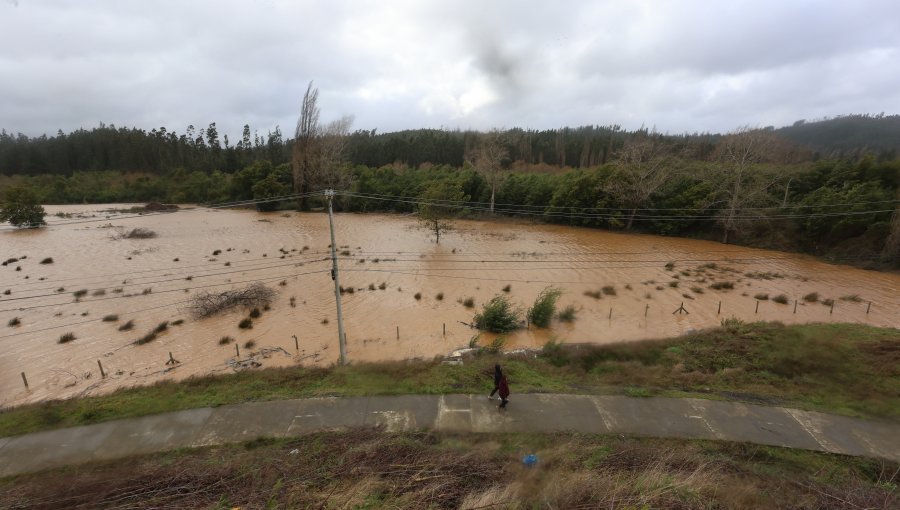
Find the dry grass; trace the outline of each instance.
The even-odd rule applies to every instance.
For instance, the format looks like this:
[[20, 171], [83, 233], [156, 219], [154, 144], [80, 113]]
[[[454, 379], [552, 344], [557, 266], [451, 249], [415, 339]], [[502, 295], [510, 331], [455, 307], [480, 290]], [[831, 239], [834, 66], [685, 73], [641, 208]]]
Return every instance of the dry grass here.
[[135, 324], [133, 320], [129, 320], [124, 324], [120, 326], [119, 326], [118, 330], [121, 331], [129, 331], [133, 329]]
[[244, 288], [215, 293], [202, 292], [194, 296], [190, 301], [187, 307], [188, 311], [196, 318], [205, 318], [231, 310], [238, 307], [251, 308], [270, 304], [275, 297], [275, 291], [259, 283]]
[[[87, 465], [77, 470], [61, 469], [0, 481], [0, 508], [43, 508], [50, 502], [64, 502], [67, 508], [351, 508], [355, 509], [396, 508], [465, 509], [545, 508], [574, 510], [600, 508], [738, 508], [742, 509], [897, 508], [895, 464], [771, 447], [700, 441], [644, 439], [615, 436], [556, 434], [495, 434], [467, 435], [426, 432], [389, 433], [377, 429], [363, 428], [340, 431], [321, 432], [288, 439], [257, 439], [241, 444], [182, 451]], [[524, 468], [521, 458], [531, 452], [539, 458], [534, 468]]]
[[61, 344], [70, 342], [76, 339], [76, 337], [73, 332], [69, 332], [64, 334], [59, 337], [58, 342], [59, 343]]

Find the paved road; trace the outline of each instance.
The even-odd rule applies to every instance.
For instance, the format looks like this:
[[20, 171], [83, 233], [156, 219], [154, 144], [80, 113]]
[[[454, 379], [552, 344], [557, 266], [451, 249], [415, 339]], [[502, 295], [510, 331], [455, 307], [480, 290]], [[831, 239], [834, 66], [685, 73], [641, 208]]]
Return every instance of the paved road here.
[[250, 403], [212, 408], [202, 408], [4, 438], [0, 438], [0, 477], [74, 464], [184, 448], [250, 440], [262, 436], [279, 437], [294, 436], [318, 430], [377, 425], [392, 431], [415, 429], [464, 432], [536, 432], [569, 431], [604, 434], [617, 433], [647, 436], [727, 440], [889, 459], [900, 462], [900, 423], [868, 421], [801, 410], [698, 399], [638, 398], [611, 396], [533, 394], [515, 396], [506, 410], [497, 410], [497, 403], [481, 395], [417, 395], [311, 399]]

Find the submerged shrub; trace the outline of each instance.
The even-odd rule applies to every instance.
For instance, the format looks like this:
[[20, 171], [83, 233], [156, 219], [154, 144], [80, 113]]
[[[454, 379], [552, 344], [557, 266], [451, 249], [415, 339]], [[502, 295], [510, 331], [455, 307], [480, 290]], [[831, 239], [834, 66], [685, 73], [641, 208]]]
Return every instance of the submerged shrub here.
[[233, 341], [233, 338], [229, 336], [224, 336], [219, 339], [218, 344], [221, 345], [226, 345]]
[[462, 303], [464, 307], [469, 308], [474, 308], [475, 304], [475, 302], [473, 297], [469, 297], [464, 299], [460, 302]]
[[253, 322], [251, 318], [244, 318], [239, 322], [238, 327], [241, 329], [252, 329], [252, 324]]
[[819, 300], [819, 296], [818, 292], [811, 292], [803, 297], [804, 301], [811, 302], [816, 302]]
[[14, 317], [8, 321], [8, 327], [13, 327], [17, 326], [21, 324], [21, 320], [17, 317]]
[[529, 322], [539, 327], [548, 327], [555, 312], [556, 302], [561, 295], [562, 291], [552, 287], [548, 287], [542, 291], [537, 297], [532, 307], [528, 310], [527, 315]]
[[575, 320], [576, 312], [574, 305], [567, 305], [563, 310], [558, 313], [558, 319], [563, 322], [572, 322]]
[[482, 312], [474, 316], [473, 321], [477, 328], [497, 333], [503, 333], [515, 330], [520, 327], [521, 317], [521, 310], [513, 308], [508, 299], [502, 295], [497, 295], [484, 305]]
[[758, 300], [767, 300], [769, 299], [769, 295], [766, 293], [759, 293], [755, 295], [754, 298]]
[[597, 299], [601, 299], [602, 297], [602, 292], [600, 291], [593, 291], [589, 290], [582, 293], [586, 296], [593, 297], [591, 298]]
[[716, 282], [708, 286], [712, 289], [717, 290], [724, 290], [728, 289], [729, 290], [734, 288], [734, 283], [729, 281], [723, 281], [721, 282]]
[[772, 298], [772, 302], [773, 301], [780, 304], [788, 304], [789, 300], [789, 299], [786, 295], [782, 294]]
[[52, 257], [48, 257], [40, 261], [40, 264], [50, 264], [54, 263], [54, 259]]
[[111, 314], [103, 317], [102, 320], [104, 322], [113, 322], [118, 321], [119, 317], [119, 316], [115, 314]]
[[119, 331], [130, 331], [134, 326], [134, 322], [133, 320], [129, 320], [118, 328]]
[[74, 334], [75, 333], [69, 332], [60, 336], [58, 340], [58, 343], [63, 344], [61, 343], [66, 343], [72, 341], [76, 339], [76, 338]]
[[617, 293], [616, 290], [614, 286], [605, 286], [601, 289], [604, 295], [614, 296], [618, 294]]

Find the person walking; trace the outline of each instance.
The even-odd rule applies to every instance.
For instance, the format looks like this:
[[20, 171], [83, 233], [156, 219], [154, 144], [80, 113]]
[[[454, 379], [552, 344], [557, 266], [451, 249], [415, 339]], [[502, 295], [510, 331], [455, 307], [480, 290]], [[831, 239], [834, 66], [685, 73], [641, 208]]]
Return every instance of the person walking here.
[[502, 409], [506, 408], [507, 403], [510, 392], [506, 376], [502, 375], [500, 379], [499, 385], [499, 394], [501, 401], [499, 408]]
[[500, 382], [503, 376], [500, 364], [495, 364], [494, 377], [494, 387], [488, 398], [492, 400], [494, 399], [494, 395], [500, 390]]

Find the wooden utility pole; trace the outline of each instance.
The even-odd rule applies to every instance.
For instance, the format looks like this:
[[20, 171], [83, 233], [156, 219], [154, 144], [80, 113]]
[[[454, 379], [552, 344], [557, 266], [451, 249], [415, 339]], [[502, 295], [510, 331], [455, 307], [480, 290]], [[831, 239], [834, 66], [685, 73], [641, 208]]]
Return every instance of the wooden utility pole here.
[[332, 278], [334, 282], [338, 325], [339, 345], [340, 357], [339, 361], [341, 365], [346, 364], [345, 339], [342, 312], [342, 308], [338, 268], [336, 253], [336, 245], [333, 221], [333, 206], [334, 190], [328, 189], [324, 193], [328, 203], [328, 213], [331, 241], [331, 255], [333, 264], [332, 271]]

